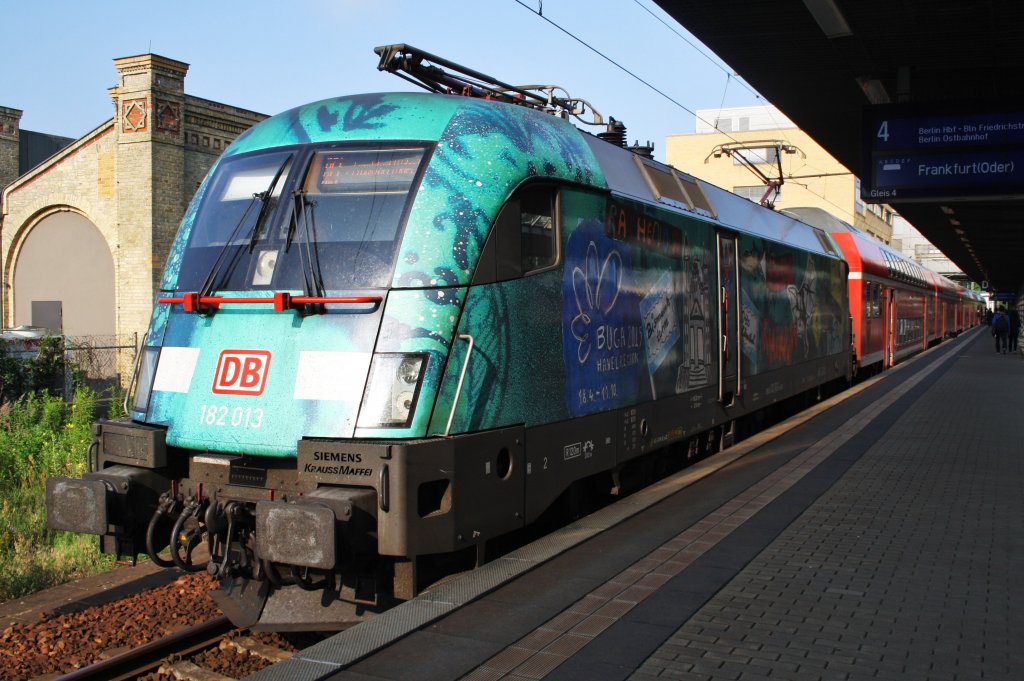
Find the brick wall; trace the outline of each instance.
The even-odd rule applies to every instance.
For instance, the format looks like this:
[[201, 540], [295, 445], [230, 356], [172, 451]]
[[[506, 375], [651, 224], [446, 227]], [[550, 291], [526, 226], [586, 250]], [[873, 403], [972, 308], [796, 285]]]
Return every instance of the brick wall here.
[[22, 111], [15, 109], [0, 106], [0, 189], [17, 178], [19, 169], [19, 134]]

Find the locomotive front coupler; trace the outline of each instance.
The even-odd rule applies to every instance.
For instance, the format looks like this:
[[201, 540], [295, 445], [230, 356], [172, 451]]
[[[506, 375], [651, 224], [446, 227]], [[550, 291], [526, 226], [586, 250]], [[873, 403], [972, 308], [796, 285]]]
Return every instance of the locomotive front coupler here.
[[233, 501], [212, 503], [206, 513], [211, 559], [208, 566], [208, 572], [215, 580], [237, 576], [250, 577], [255, 561], [249, 541], [253, 528], [251, 504]]

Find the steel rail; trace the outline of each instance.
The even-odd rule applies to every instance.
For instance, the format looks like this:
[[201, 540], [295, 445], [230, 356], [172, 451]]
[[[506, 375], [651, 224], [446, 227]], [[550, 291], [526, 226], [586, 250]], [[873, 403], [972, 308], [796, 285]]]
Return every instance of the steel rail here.
[[169, 635], [107, 659], [99, 661], [59, 677], [54, 681], [78, 681], [96, 679], [107, 681], [119, 681], [123, 679], [133, 679], [144, 673], [152, 671], [169, 656], [187, 654], [212, 646], [228, 632], [235, 628], [226, 616], [221, 615], [205, 622], [180, 630]]

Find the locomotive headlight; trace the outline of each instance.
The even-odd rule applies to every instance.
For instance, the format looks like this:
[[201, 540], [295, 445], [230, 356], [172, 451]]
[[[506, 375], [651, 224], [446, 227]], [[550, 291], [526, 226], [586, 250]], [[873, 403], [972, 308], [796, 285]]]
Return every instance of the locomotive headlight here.
[[360, 427], [404, 428], [409, 426], [415, 407], [427, 362], [427, 354], [386, 354], [375, 354], [371, 364], [366, 388], [364, 392], [358, 423]]
[[412, 385], [416, 384], [420, 380], [421, 370], [424, 362], [422, 356], [407, 356], [403, 357], [398, 369], [398, 374], [401, 380], [407, 384]]
[[145, 347], [139, 369], [132, 406], [132, 410], [145, 412], [148, 408], [149, 400], [154, 379], [157, 362], [160, 352], [159, 348]]

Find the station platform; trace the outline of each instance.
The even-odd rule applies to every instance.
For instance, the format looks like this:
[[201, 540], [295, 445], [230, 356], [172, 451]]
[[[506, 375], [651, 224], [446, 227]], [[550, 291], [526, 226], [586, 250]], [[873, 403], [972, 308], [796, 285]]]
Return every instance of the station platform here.
[[1024, 412], [1024, 362], [1021, 355], [996, 355], [988, 332], [978, 328], [736, 446], [512, 554], [297, 654], [294, 658], [250, 677], [257, 680], [417, 681], [730, 679], [740, 681], [822, 679], [1020, 679], [1024, 677]]

